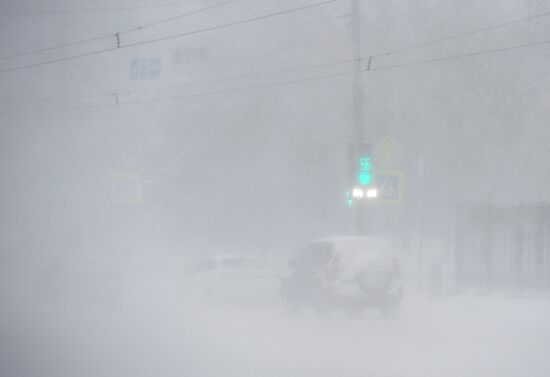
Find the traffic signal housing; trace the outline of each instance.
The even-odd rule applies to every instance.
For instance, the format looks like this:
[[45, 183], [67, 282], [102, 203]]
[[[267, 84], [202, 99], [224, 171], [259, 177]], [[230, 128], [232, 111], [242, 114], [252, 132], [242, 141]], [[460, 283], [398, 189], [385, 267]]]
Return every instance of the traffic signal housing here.
[[348, 205], [352, 206], [355, 201], [375, 200], [379, 194], [374, 186], [372, 154], [372, 143], [364, 142], [359, 143], [350, 143], [349, 148], [349, 178], [348, 183], [349, 191], [347, 192], [348, 200]]

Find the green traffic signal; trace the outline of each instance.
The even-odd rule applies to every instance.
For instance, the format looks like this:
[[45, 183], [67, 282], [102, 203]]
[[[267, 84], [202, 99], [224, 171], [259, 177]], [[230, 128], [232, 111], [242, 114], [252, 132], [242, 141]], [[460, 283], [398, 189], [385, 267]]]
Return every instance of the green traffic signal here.
[[372, 183], [372, 173], [369, 171], [361, 171], [358, 176], [358, 180], [361, 185], [368, 185]]
[[372, 183], [372, 165], [371, 158], [369, 157], [360, 157], [359, 162], [359, 168], [358, 180], [359, 184], [364, 186], [369, 185]]

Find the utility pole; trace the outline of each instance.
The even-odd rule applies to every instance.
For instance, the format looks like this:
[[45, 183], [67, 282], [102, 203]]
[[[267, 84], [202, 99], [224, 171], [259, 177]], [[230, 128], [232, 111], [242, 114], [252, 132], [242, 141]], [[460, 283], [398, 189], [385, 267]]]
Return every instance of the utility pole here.
[[[353, 148], [353, 143], [362, 143], [366, 141], [364, 123], [363, 100], [362, 75], [361, 42], [361, 29], [360, 0], [351, 0], [352, 34], [352, 45], [354, 65], [353, 86], [353, 121], [350, 148]], [[354, 205], [353, 233], [360, 235], [364, 234], [368, 234], [367, 224], [366, 209], [364, 205]], [[350, 149], [349, 153], [354, 153]]]
[[424, 157], [420, 154], [418, 162], [418, 174], [420, 185], [419, 183], [420, 190], [419, 188], [418, 199], [419, 227], [418, 234], [419, 238], [418, 245], [418, 285], [419, 291], [423, 291], [424, 285], [424, 277], [425, 273], [424, 264], [424, 249], [425, 217], [426, 213], [425, 209], [424, 194], [424, 174], [425, 168], [424, 161]]

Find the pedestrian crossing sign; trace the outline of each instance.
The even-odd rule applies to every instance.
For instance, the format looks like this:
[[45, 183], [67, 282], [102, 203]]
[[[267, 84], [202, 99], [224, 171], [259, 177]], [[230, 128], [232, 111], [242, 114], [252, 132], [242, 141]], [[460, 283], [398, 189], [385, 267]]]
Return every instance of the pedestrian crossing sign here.
[[378, 192], [378, 198], [375, 202], [381, 204], [393, 204], [397, 205], [402, 203], [403, 199], [404, 184], [403, 183], [403, 175], [401, 172], [393, 171], [376, 171], [374, 175], [374, 185]]

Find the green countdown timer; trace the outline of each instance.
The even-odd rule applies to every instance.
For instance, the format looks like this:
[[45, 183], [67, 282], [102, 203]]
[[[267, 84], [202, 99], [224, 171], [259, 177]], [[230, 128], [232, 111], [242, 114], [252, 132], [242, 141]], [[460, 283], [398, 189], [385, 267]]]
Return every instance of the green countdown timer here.
[[358, 181], [360, 185], [365, 186], [370, 185], [372, 182], [372, 165], [371, 158], [369, 157], [360, 157], [359, 160], [359, 166]]

